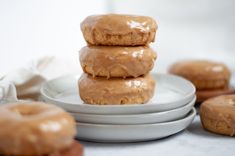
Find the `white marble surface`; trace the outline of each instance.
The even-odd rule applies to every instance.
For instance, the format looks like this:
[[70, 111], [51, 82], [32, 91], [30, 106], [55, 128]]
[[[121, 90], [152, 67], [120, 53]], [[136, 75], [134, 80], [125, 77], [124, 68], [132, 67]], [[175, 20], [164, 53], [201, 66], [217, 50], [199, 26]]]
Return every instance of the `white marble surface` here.
[[206, 131], [202, 128], [199, 117], [197, 116], [191, 125], [184, 131], [177, 134], [164, 139], [146, 142], [134, 143], [121, 143], [117, 144], [101, 143], [97, 143], [81, 141], [81, 142], [85, 147], [85, 156], [145, 156], [162, 156], [160, 155], [169, 156], [209, 156], [207, 155], [214, 156], [220, 156], [224, 155], [226, 156], [230, 156], [234, 155], [235, 151], [235, 137], [230, 137], [214, 134]]

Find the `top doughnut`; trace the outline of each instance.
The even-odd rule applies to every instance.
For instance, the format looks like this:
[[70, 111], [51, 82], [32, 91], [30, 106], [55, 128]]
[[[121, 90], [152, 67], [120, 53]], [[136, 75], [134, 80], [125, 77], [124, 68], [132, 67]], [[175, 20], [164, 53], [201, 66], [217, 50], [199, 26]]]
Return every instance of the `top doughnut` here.
[[147, 45], [151, 42], [154, 42], [157, 28], [157, 25], [154, 19], [150, 17], [144, 16], [125, 15], [117, 14], [108, 14], [104, 15], [96, 15], [88, 16], [81, 24], [81, 29], [84, 37], [88, 44], [93, 45], [111, 45], [126, 46]]

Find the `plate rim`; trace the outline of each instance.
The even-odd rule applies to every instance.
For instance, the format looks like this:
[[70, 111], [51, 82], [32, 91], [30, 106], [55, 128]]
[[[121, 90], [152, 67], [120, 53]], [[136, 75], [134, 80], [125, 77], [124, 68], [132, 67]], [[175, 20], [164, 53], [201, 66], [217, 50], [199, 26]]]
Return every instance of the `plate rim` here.
[[173, 111], [177, 111], [184, 108], [191, 106], [192, 106], [192, 107], [188, 113], [189, 113], [194, 106], [195, 103], [197, 98], [196, 99], [196, 94], [193, 99], [188, 103], [185, 105], [184, 106], [169, 110], [160, 112], [149, 113], [133, 114], [89, 114], [85, 113], [69, 112], [69, 113], [73, 115], [73, 114], [77, 115], [77, 114], [85, 117], [90, 116], [97, 117], [101, 117], [101, 118], [105, 117], [109, 117], [112, 116], [114, 118], [120, 118], [135, 117], [148, 116], [152, 116], [156, 114], [160, 114], [161, 115], [165, 114], [170, 113]]
[[172, 124], [177, 124], [178, 122], [182, 122], [191, 118], [195, 118], [196, 114], [196, 110], [194, 106], [188, 113], [185, 117], [177, 120], [166, 122], [159, 123], [143, 124], [126, 125], [124, 124], [98, 124], [88, 123], [76, 122], [76, 126], [80, 124], [80, 125], [85, 126], [90, 126], [105, 127], [103, 128], [108, 127], [130, 127], [132, 128], [137, 127], [152, 126], [160, 126]]
[[[78, 133], [76, 136], [77, 139], [95, 142], [114, 143], [121, 143], [136, 142], [140, 142], [152, 140], [156, 140], [170, 136], [174, 135], [186, 129], [192, 123], [195, 118], [196, 114], [196, 109], [193, 107], [190, 112], [192, 112], [191, 114], [189, 113], [187, 114], [189, 115], [184, 118], [179, 120], [167, 122], [165, 123], [147, 124], [131, 125], [111, 125], [113, 124], [105, 125], [101, 125], [95, 126], [98, 124], [87, 124], [85, 125], [84, 123], [80, 125], [77, 124], [76, 127], [78, 131]], [[105, 133], [109, 132], [115, 130], [113, 129], [118, 129], [118, 137], [109, 137], [111, 136], [106, 137]], [[171, 127], [173, 129], [162, 133], [160, 129], [164, 128], [169, 128]], [[146, 132], [146, 129], [150, 130], [152, 134], [146, 135], [140, 135], [145, 132]], [[134, 129], [136, 131], [134, 135], [130, 135], [130, 137], [127, 133]], [[89, 134], [94, 132], [94, 129], [100, 135], [93, 135], [95, 134], [89, 135]], [[79, 135], [79, 129], [83, 131]], [[93, 129], [93, 131], [88, 131], [88, 129]]]

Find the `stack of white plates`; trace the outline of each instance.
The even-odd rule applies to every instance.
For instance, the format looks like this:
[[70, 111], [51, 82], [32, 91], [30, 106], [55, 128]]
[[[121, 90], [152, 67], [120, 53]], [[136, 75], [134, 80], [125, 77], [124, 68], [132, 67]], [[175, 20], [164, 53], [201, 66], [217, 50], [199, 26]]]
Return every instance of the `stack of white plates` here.
[[61, 77], [47, 82], [43, 86], [41, 90], [42, 97], [44, 101], [55, 104], [63, 108], [72, 114], [75, 118], [77, 122], [77, 138], [87, 140], [101, 142], [129, 142], [151, 140], [157, 139], [169, 136], [179, 132], [188, 127], [193, 120], [196, 114], [196, 112], [193, 106], [196, 100], [195, 92], [195, 88], [192, 83], [182, 78], [176, 76], [163, 74], [156, 74], [153, 75], [157, 82], [154, 96], [147, 104], [137, 105], [94, 105], [84, 104], [82, 100], [80, 99], [77, 86], [77, 82], [78, 76], [73, 76], [73, 75]]

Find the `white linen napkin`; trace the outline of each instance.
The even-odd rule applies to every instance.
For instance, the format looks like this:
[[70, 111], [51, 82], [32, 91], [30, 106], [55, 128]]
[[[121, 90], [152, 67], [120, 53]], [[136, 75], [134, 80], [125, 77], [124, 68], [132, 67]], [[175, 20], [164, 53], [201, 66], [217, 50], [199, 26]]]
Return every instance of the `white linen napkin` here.
[[53, 57], [44, 57], [37, 60], [31, 62], [27, 66], [10, 72], [4, 76], [0, 78], [0, 103], [3, 103], [9, 101], [17, 101], [19, 97], [19, 99], [28, 99], [37, 100], [40, 94], [40, 89], [42, 84], [46, 81], [63, 75], [75, 73], [79, 72], [79, 67], [78, 63], [76, 66], [71, 60], [69, 60]]
[[0, 104], [3, 103], [9, 102], [12, 101], [16, 101], [18, 100], [16, 94], [16, 89], [13, 83], [3, 80], [0, 80]]

